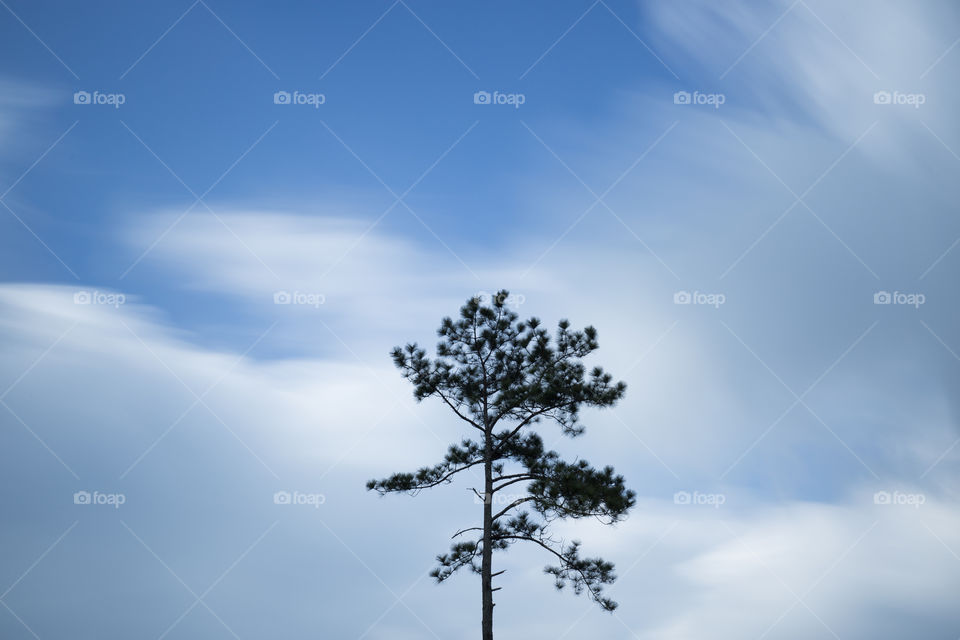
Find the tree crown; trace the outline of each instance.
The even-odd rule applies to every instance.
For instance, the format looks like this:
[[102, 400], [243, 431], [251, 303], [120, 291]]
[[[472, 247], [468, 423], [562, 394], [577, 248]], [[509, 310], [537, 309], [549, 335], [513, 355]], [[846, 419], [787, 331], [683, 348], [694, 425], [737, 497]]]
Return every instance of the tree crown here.
[[[537, 318], [522, 321], [506, 305], [509, 293], [501, 290], [488, 305], [476, 297], [466, 301], [457, 319], [444, 318], [438, 331], [439, 341], [434, 359], [415, 343], [393, 349], [391, 357], [405, 379], [412, 383], [417, 401], [436, 396], [480, 436], [450, 446], [442, 462], [410, 473], [397, 473], [381, 480], [371, 480], [366, 487], [381, 493], [402, 492], [413, 493], [451, 481], [456, 474], [489, 462], [495, 475], [490, 494], [473, 493], [491, 503], [495, 494], [512, 485], [526, 490], [492, 517], [491, 548], [503, 549], [520, 540], [534, 542], [556, 556], [560, 565], [545, 568], [553, 576], [559, 589], [570, 583], [577, 594], [585, 590], [605, 609], [612, 610], [617, 604], [601, 594], [603, 585], [614, 581], [613, 565], [598, 558], [580, 558], [578, 541], [569, 543], [553, 538], [546, 529], [553, 519], [595, 517], [608, 524], [619, 521], [635, 503], [635, 495], [611, 467], [592, 468], [587, 461], [564, 462], [556, 452], [546, 449], [540, 436], [528, 428], [544, 420], [558, 424], [563, 434], [574, 438], [585, 432], [579, 416], [581, 407], [611, 407], [624, 395], [627, 386], [596, 366], [588, 372], [581, 359], [598, 348], [597, 333], [591, 325], [580, 331], [572, 330], [567, 320], [561, 320], [553, 339]], [[465, 566], [479, 573], [476, 561], [483, 547], [481, 539], [455, 542], [449, 554], [438, 556], [439, 566], [432, 574], [441, 582]], [[458, 532], [455, 537], [483, 529], [473, 527]], [[518, 508], [527, 505], [538, 517]]]

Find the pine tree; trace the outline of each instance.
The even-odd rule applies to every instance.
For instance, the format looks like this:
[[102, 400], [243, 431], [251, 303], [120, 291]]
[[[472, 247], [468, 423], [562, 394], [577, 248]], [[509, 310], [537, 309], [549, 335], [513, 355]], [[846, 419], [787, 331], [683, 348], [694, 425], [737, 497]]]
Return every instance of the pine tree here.
[[[549, 524], [558, 519], [594, 517], [609, 525], [620, 520], [635, 503], [635, 495], [609, 465], [598, 470], [583, 460], [567, 462], [545, 447], [542, 439], [532, 428], [540, 422], [554, 422], [565, 436], [577, 437], [585, 431], [579, 420], [580, 407], [612, 407], [624, 394], [627, 387], [596, 366], [588, 373], [580, 359], [598, 348], [596, 329], [589, 327], [574, 332], [566, 320], [560, 321], [554, 340], [536, 318], [518, 322], [518, 315], [505, 307], [509, 294], [502, 290], [488, 303], [472, 297], [461, 309], [459, 319], [444, 318], [438, 331], [440, 339], [433, 360], [416, 343], [392, 350], [394, 364], [413, 385], [416, 401], [437, 396], [470, 430], [472, 437], [450, 446], [442, 462], [410, 473], [399, 473], [367, 483], [367, 488], [381, 493], [416, 493], [452, 481], [454, 476], [477, 466], [483, 469], [484, 491], [472, 490], [483, 503], [482, 524], [457, 531], [450, 552], [437, 556], [438, 564], [431, 575], [441, 583], [465, 566], [482, 577], [482, 640], [493, 640], [493, 591], [493, 579], [504, 572], [493, 572], [492, 553], [524, 540], [544, 549], [554, 562], [544, 570], [553, 577], [558, 590], [569, 584], [577, 595], [585, 592], [607, 612], [618, 605], [603, 594], [603, 587], [615, 581], [614, 566], [603, 559], [581, 557], [579, 541], [566, 543], [550, 535]], [[495, 510], [496, 494], [508, 488], [517, 498]]]

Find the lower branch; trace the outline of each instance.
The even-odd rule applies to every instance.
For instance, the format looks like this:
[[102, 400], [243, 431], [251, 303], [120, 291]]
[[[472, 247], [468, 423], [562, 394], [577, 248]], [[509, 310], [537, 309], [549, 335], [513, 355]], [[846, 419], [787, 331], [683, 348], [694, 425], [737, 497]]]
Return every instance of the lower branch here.
[[597, 558], [583, 559], [579, 557], [579, 542], [574, 542], [565, 550], [557, 551], [542, 539], [530, 536], [506, 534], [498, 535], [498, 540], [508, 539], [529, 541], [538, 545], [556, 557], [560, 562], [560, 566], [556, 567], [549, 566], [544, 570], [555, 577], [557, 589], [561, 589], [570, 581], [575, 593], [580, 594], [585, 588], [592, 599], [607, 611], [613, 611], [618, 606], [616, 602], [602, 595], [603, 585], [612, 583], [615, 579], [612, 564]]

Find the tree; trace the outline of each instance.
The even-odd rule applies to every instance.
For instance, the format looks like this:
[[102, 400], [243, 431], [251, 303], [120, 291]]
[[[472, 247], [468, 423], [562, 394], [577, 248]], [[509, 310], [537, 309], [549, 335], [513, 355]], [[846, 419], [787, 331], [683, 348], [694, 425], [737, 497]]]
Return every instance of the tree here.
[[[574, 332], [566, 320], [560, 321], [554, 341], [536, 318], [518, 322], [518, 315], [505, 307], [509, 292], [501, 290], [488, 305], [477, 297], [466, 301], [457, 320], [444, 318], [438, 331], [440, 339], [433, 360], [416, 343], [393, 349], [393, 362], [413, 385], [416, 401], [437, 396], [470, 430], [474, 437], [450, 446], [442, 462], [410, 473], [400, 473], [366, 483], [369, 491], [416, 494], [423, 490], [451, 482], [456, 475], [482, 465], [484, 491], [472, 490], [483, 503], [482, 524], [457, 531], [449, 553], [437, 556], [438, 564], [431, 575], [441, 583], [465, 566], [482, 577], [482, 640], [493, 640], [493, 591], [493, 579], [504, 571], [493, 572], [492, 553], [524, 540], [538, 546], [551, 555], [555, 564], [545, 568], [559, 590], [569, 584], [577, 595], [586, 591], [604, 610], [613, 611], [618, 604], [603, 595], [603, 586], [614, 582], [613, 565], [600, 558], [585, 558], [580, 555], [580, 542], [558, 540], [547, 531], [551, 522], [558, 519], [594, 517], [609, 525], [620, 520], [635, 503], [635, 496], [611, 467], [593, 468], [584, 459], [568, 463], [547, 448], [532, 427], [543, 421], [556, 423], [564, 435], [575, 437], [585, 432], [579, 420], [580, 407], [612, 407], [624, 394], [627, 387], [596, 366], [588, 373], [580, 359], [598, 348], [597, 333], [593, 326]], [[494, 509], [496, 494], [509, 488], [517, 497], [501, 508]]]

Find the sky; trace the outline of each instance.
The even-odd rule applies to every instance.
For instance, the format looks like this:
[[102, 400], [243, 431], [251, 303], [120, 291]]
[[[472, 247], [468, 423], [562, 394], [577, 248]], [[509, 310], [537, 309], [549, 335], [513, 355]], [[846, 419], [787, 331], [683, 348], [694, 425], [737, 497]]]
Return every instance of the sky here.
[[955, 638], [960, 635], [960, 427], [960, 311], [959, 124], [960, 10], [952, 1], [667, 1], [457, 2], [93, 2], [0, 0], [0, 635], [4, 638], [475, 638], [480, 618], [479, 579], [466, 573], [436, 586], [427, 574], [453, 533], [480, 518], [468, 478], [414, 497], [368, 494], [365, 480], [434, 463], [466, 433], [441, 405], [416, 402], [388, 357], [392, 346], [415, 341], [432, 349], [439, 322], [471, 297], [507, 288], [517, 314], [598, 328], [600, 349], [588, 358], [629, 385], [616, 408], [583, 413], [586, 433], [574, 442], [542, 424], [545, 442], [565, 455], [613, 465], [639, 497], [628, 519], [611, 528], [587, 521], [559, 525], [558, 532], [617, 565], [614, 615], [552, 584], [537, 549], [514, 548], [494, 561], [505, 570], [494, 619], [498, 638]]

